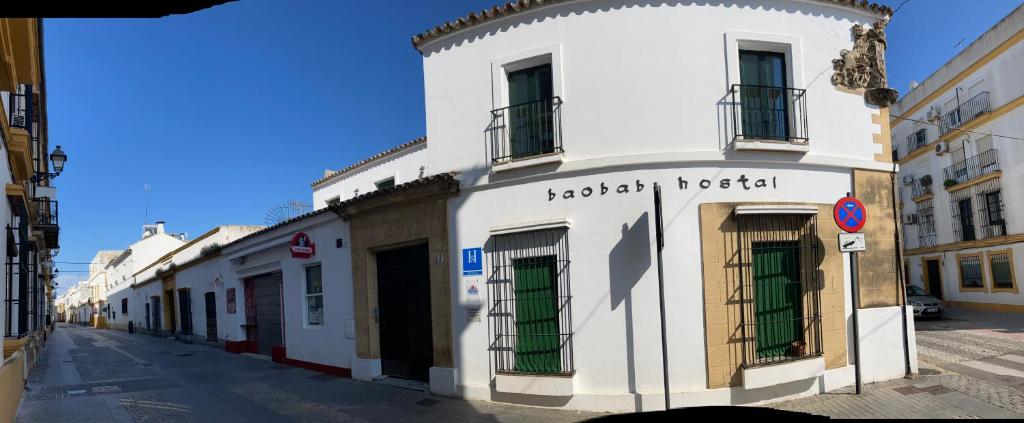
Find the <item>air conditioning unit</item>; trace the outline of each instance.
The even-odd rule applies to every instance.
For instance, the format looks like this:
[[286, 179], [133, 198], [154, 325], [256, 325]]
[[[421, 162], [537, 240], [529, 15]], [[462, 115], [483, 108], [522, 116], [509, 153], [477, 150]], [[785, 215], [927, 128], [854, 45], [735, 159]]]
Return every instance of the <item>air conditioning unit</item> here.
[[949, 147], [947, 142], [940, 142], [936, 144], [935, 149], [936, 154], [941, 156], [942, 155], [949, 152]]
[[911, 225], [917, 224], [918, 222], [918, 218], [917, 214], [909, 214], [904, 216], [904, 224]]
[[912, 185], [914, 180], [914, 176], [912, 175], [905, 175], [902, 177], [902, 181], [904, 185]]
[[941, 109], [937, 106], [932, 105], [927, 114], [927, 121], [935, 121], [941, 119], [942, 114], [941, 113]]

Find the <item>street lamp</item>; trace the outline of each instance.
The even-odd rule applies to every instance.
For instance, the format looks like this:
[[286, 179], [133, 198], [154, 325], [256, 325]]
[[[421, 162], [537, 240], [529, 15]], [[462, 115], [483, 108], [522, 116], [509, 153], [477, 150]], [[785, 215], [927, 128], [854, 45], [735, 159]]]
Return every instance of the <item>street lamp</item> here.
[[58, 176], [62, 171], [67, 160], [67, 156], [58, 144], [54, 151], [50, 155], [50, 159], [53, 165], [54, 172], [38, 172], [31, 178], [31, 182], [36, 183]]

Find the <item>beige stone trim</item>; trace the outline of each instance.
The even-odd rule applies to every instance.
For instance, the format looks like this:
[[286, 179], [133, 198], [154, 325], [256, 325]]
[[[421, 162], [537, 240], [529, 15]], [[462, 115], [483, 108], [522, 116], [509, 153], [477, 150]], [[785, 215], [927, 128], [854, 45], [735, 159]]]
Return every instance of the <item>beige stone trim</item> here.
[[893, 201], [892, 173], [888, 172], [854, 169], [853, 174], [854, 195], [865, 205], [868, 217], [861, 232], [865, 234], [867, 241], [867, 251], [858, 254], [858, 282], [861, 308], [868, 308], [898, 306], [901, 298], [898, 265], [899, 258], [895, 239], [896, 231], [895, 212]]
[[874, 160], [878, 162], [892, 163], [892, 144], [889, 111], [889, 107], [884, 107], [879, 109], [878, 113], [872, 114], [871, 120], [873, 124], [879, 125], [880, 132], [872, 134], [873, 142], [881, 146], [882, 152], [874, 155]]
[[[959, 290], [961, 292], [989, 292], [987, 286], [984, 268], [984, 257], [982, 252], [975, 252], [977, 253], [957, 254], [954, 256], [957, 264], [957, 274]], [[981, 272], [981, 277], [982, 287], [965, 287], [964, 284], [962, 268], [963, 259], [974, 257], [978, 258], [979, 268]]]

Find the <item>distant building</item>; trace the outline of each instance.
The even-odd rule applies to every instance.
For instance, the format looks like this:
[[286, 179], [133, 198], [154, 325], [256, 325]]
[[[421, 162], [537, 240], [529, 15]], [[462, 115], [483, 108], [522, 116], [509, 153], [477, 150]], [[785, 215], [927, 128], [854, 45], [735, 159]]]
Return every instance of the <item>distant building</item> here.
[[1016, 280], [1015, 269], [1024, 265], [1024, 192], [1014, 185], [1024, 177], [1024, 167], [1013, 165], [1024, 159], [1024, 142], [999, 136], [1024, 137], [1024, 41], [1024, 7], [1019, 7], [910, 91], [892, 107], [892, 147], [900, 167], [899, 180], [907, 280], [953, 306], [1002, 311], [1024, 311], [1024, 297]]

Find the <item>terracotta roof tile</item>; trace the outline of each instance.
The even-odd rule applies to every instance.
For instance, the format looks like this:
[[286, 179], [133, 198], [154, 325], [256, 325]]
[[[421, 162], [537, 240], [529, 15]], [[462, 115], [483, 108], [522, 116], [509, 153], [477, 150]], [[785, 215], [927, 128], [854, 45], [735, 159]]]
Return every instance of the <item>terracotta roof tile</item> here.
[[[459, 31], [491, 21], [520, 13], [532, 9], [580, 0], [515, 0], [499, 6], [495, 6], [478, 12], [471, 12], [450, 22], [446, 22], [422, 33], [412, 36], [412, 45], [418, 50], [426, 43]], [[881, 5], [865, 0], [813, 0], [822, 3], [827, 3], [866, 11], [882, 15], [891, 15], [893, 11], [889, 6]]]
[[409, 149], [427, 142], [427, 137], [420, 137], [383, 151], [365, 159], [359, 161], [340, 170], [334, 171], [315, 181], [310, 185], [314, 187], [343, 174], [367, 164]]

